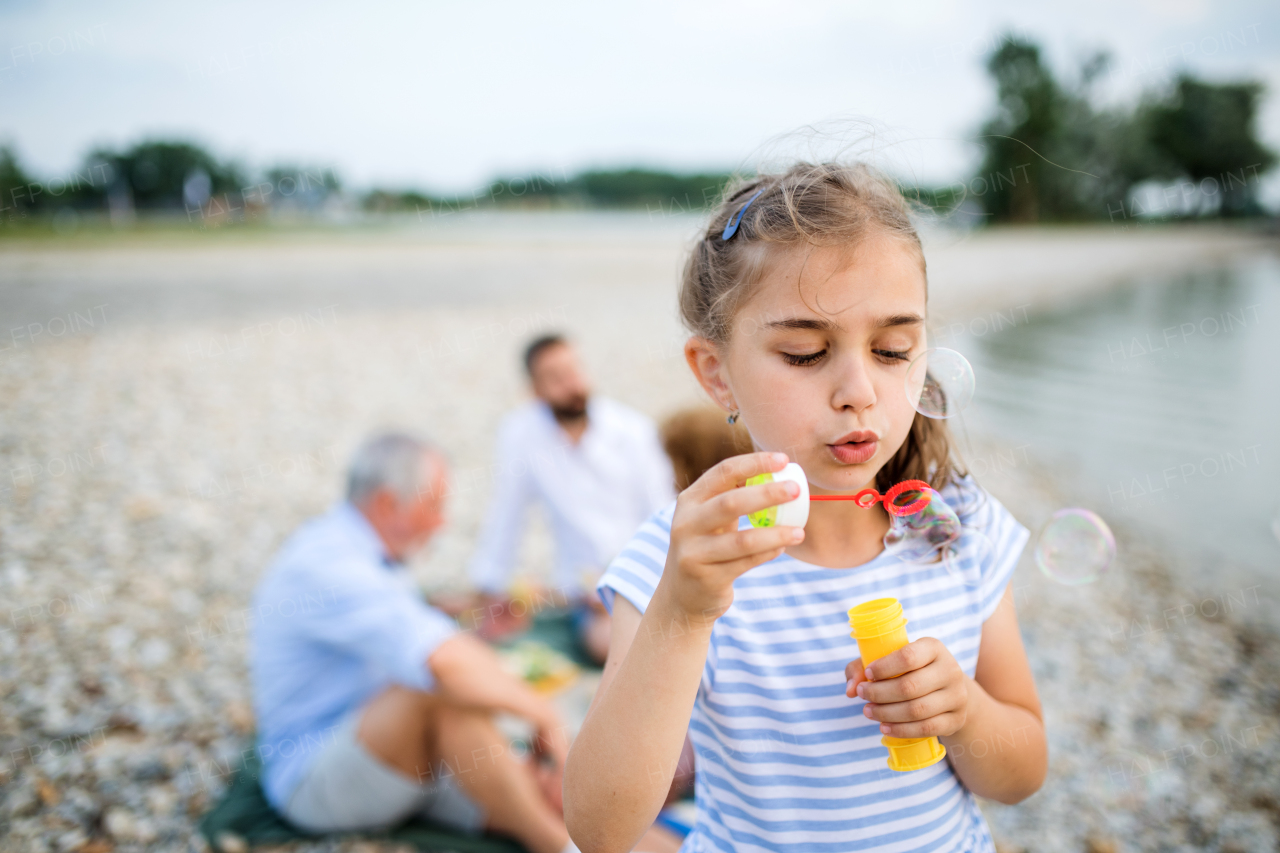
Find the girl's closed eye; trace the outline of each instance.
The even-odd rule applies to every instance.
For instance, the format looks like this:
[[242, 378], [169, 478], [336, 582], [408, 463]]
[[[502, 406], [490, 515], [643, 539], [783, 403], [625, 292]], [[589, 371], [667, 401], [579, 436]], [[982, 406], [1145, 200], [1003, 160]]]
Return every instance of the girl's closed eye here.
[[[807, 366], [815, 364], [825, 356], [828, 351], [824, 349], [815, 352], [801, 354], [782, 352], [782, 357], [790, 364], [797, 366]], [[884, 361], [892, 363], [910, 361], [910, 350], [872, 349], [872, 353]]]
[[796, 366], [808, 366], [816, 363], [826, 354], [826, 350], [824, 349], [813, 353], [797, 354], [783, 352], [782, 355], [785, 361]]

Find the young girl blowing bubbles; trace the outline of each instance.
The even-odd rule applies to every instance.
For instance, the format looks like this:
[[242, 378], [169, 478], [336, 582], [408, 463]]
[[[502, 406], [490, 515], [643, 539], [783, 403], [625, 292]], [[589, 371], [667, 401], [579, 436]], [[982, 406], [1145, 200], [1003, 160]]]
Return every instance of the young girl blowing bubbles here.
[[[903, 387], [908, 363], [925, 349], [927, 285], [922, 246], [897, 187], [865, 166], [798, 164], [783, 174], [760, 175], [731, 191], [687, 263], [679, 302], [692, 335], [684, 347], [687, 362], [707, 394], [746, 426], [758, 450], [717, 464], [644, 525], [603, 575], [597, 587], [613, 615], [611, 645], [600, 688], [568, 758], [564, 785], [566, 821], [583, 851], [628, 851], [643, 834], [663, 804], [687, 729], [695, 748], [697, 822], [681, 851], [992, 851], [993, 842], [973, 794], [1013, 804], [1037, 791], [1046, 773], [1047, 754], [1040, 705], [1019, 633], [1009, 580], [1029, 532], [957, 468], [945, 424], [917, 414]], [[791, 459], [801, 464], [813, 494], [849, 494], [870, 486], [882, 492], [906, 478], [928, 481], [987, 545], [943, 562], [906, 562], [883, 549], [890, 516], [878, 505], [866, 510], [846, 501], [813, 503], [807, 527], [750, 527], [745, 515], [798, 497], [794, 482], [742, 486], [752, 475], [779, 471]], [[848, 607], [883, 596], [901, 600], [914, 641], [863, 669], [850, 633]], [[910, 773], [888, 770], [880, 737], [940, 737], [947, 759]]]

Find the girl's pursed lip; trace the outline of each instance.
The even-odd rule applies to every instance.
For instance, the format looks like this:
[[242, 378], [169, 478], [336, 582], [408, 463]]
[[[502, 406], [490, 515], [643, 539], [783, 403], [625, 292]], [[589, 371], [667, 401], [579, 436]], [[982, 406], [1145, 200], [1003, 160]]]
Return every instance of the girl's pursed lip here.
[[878, 441], [879, 437], [873, 430], [856, 430], [842, 437], [831, 443], [833, 445], [874, 441]]
[[845, 464], [859, 464], [870, 460], [878, 450], [878, 441], [872, 440], [855, 443], [847, 443], [828, 445], [830, 451], [833, 457], [838, 461]]

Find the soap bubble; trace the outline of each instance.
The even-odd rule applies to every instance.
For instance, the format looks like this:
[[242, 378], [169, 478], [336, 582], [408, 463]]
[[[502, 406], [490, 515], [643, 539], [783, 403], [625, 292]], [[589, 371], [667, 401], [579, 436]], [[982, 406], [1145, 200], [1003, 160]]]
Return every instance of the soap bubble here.
[[917, 412], [934, 419], [943, 419], [953, 417], [965, 409], [974, 397], [975, 379], [972, 367], [965, 357], [958, 352], [947, 348], [930, 348], [915, 358], [908, 367], [905, 383], [907, 397]]
[[1042, 572], [1051, 579], [1067, 585], [1077, 585], [1093, 582], [1109, 568], [1116, 554], [1116, 546], [1113, 534], [1105, 521], [1091, 511], [1078, 508], [1068, 508], [1055, 512], [1040, 533], [1035, 552], [1035, 559]]
[[[909, 516], [891, 515], [890, 529], [886, 533], [883, 540], [885, 548], [904, 560], [913, 562], [930, 558], [940, 549], [959, 538], [961, 527], [957, 514], [936, 491], [929, 489], [925, 491], [930, 501], [922, 508]], [[905, 506], [915, 501], [920, 493], [914, 490], [910, 490], [899, 495], [895, 503]]]

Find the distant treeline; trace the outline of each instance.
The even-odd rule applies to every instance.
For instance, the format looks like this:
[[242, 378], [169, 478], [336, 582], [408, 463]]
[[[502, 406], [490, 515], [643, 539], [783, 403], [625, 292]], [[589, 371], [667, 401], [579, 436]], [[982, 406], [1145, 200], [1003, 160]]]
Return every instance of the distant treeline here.
[[699, 211], [715, 203], [730, 177], [730, 172], [683, 174], [650, 169], [629, 168], [614, 170], [588, 170], [576, 174], [545, 172], [500, 178], [471, 193], [433, 196], [415, 191], [375, 190], [362, 198], [364, 209], [375, 211], [411, 211], [423, 216], [436, 216], [483, 207], [558, 208], [639, 208], [665, 213]]
[[[1085, 60], [1074, 79], [1064, 83], [1047, 67], [1035, 42], [1006, 35], [987, 58], [986, 66], [996, 90], [997, 108], [976, 133], [983, 159], [975, 174], [946, 186], [903, 186], [903, 194], [944, 214], [959, 214], [970, 221], [1041, 222], [1258, 215], [1258, 182], [1277, 157], [1256, 138], [1255, 122], [1264, 90], [1258, 82], [1214, 84], [1185, 75], [1146, 93], [1129, 107], [1100, 106], [1096, 90], [1111, 66], [1106, 53]], [[574, 174], [548, 172], [498, 178], [471, 193], [445, 194], [412, 189], [375, 189], [359, 194], [345, 192], [333, 166], [279, 165], [255, 175], [233, 161], [222, 161], [192, 142], [151, 140], [120, 150], [96, 148], [68, 175], [37, 179], [26, 172], [13, 149], [0, 145], [0, 224], [42, 217], [76, 216], [77, 212], [107, 211], [114, 222], [129, 221], [140, 211], [170, 212], [202, 224], [239, 221], [290, 213], [312, 216], [327, 212], [411, 213], [422, 219], [482, 208], [568, 209], [629, 208], [664, 214], [702, 211], [715, 204], [731, 174], [727, 171], [689, 174], [638, 168], [585, 170]]]
[[122, 150], [93, 149], [80, 166], [67, 174], [37, 179], [25, 171], [12, 148], [0, 145], [0, 224], [34, 216], [96, 211], [108, 212], [113, 220], [131, 220], [139, 211], [185, 214], [193, 221], [240, 221], [267, 210], [289, 209], [314, 212], [342, 188], [334, 168], [323, 166], [276, 166], [254, 176], [234, 161], [224, 162], [194, 143], [183, 141], [144, 141]]
[[548, 172], [500, 178], [473, 192], [458, 194], [434, 194], [418, 190], [374, 190], [359, 194], [344, 194], [336, 169], [331, 166], [278, 166], [253, 176], [237, 163], [220, 161], [208, 151], [189, 141], [145, 141], [123, 150], [95, 149], [73, 172], [51, 178], [35, 178], [24, 169], [11, 147], [0, 146], [0, 223], [58, 213], [100, 211], [109, 213], [113, 219], [127, 219], [142, 211], [184, 215], [194, 222], [246, 221], [281, 210], [316, 213], [330, 204], [373, 212], [408, 212], [426, 218], [480, 208], [646, 208], [664, 213], [698, 211], [714, 203], [729, 178], [729, 172], [684, 174], [648, 169], [590, 170], [575, 174]]

